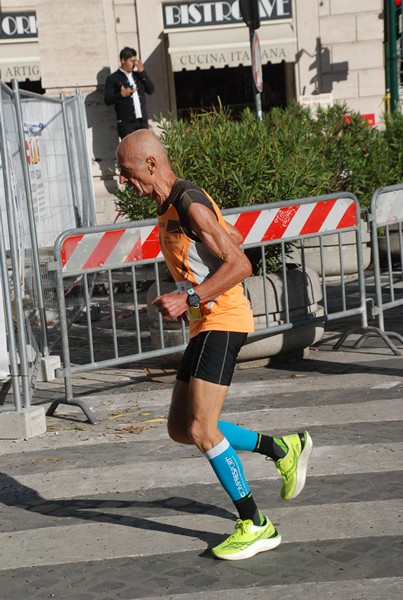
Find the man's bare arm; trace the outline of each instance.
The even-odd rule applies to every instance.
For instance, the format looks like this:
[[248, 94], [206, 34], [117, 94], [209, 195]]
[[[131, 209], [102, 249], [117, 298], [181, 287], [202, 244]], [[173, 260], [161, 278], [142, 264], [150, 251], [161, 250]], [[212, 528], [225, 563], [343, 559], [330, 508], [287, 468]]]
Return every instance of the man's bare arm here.
[[243, 242], [243, 236], [236, 227], [235, 227], [230, 223], [227, 221], [225, 221], [227, 229], [229, 234], [236, 244], [241, 245]]
[[[203, 303], [215, 298], [234, 286], [252, 273], [252, 268], [248, 259], [226, 229], [222, 227], [210, 209], [200, 203], [192, 203], [189, 209], [189, 213], [192, 229], [209, 252], [215, 256], [221, 261], [221, 265], [213, 275], [197, 287], [197, 291]], [[186, 292], [181, 294], [169, 294], [161, 296], [155, 299], [154, 304], [165, 319], [172, 319], [179, 316], [188, 309]]]

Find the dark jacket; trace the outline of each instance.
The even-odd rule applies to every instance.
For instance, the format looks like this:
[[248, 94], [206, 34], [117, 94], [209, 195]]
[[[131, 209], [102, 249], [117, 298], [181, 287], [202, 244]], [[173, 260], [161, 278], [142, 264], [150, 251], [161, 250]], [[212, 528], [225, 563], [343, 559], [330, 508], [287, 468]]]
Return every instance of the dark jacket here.
[[[124, 97], [120, 94], [121, 86], [127, 81], [127, 77], [121, 70], [117, 70], [106, 78], [104, 100], [107, 105], [114, 105], [118, 122], [129, 123], [136, 121], [134, 110], [133, 101], [132, 96]], [[139, 96], [142, 113], [142, 121], [146, 124], [148, 121], [145, 93], [152, 94], [154, 90], [154, 85], [144, 70], [142, 73], [133, 70], [132, 75], [136, 85]]]

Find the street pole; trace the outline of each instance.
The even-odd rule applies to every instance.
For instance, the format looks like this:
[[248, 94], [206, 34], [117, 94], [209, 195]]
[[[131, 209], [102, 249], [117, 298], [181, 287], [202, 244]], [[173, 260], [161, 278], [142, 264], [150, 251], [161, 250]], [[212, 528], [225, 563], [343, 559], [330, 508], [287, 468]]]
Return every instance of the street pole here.
[[390, 74], [389, 51], [389, 21], [387, 5], [387, 0], [384, 0], [384, 53], [385, 75], [385, 97], [384, 95], [385, 112], [388, 113], [390, 112]]
[[261, 94], [263, 83], [262, 77], [261, 62], [260, 48], [258, 36], [254, 36], [255, 30], [260, 27], [259, 4], [259, 0], [239, 0], [239, 4], [240, 12], [246, 25], [248, 26], [250, 41], [251, 63], [253, 86], [256, 112], [258, 119], [262, 119], [262, 113]]
[[399, 98], [398, 67], [397, 38], [396, 0], [384, 0], [384, 4], [385, 32], [386, 36], [385, 45], [385, 72], [386, 94], [387, 103], [386, 104], [386, 109], [391, 112], [395, 112], [398, 106]]

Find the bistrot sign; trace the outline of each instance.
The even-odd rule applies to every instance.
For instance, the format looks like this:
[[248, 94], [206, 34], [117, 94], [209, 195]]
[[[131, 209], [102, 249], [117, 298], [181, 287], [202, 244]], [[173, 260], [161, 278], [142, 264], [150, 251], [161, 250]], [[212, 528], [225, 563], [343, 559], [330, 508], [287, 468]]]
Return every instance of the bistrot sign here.
[[[243, 18], [240, 11], [239, 0], [217, 0], [209, 2], [172, 2], [163, 4], [164, 29], [213, 26], [222, 25], [234, 25], [242, 22]], [[259, 0], [259, 16], [261, 21], [269, 21], [292, 18], [292, 0]]]

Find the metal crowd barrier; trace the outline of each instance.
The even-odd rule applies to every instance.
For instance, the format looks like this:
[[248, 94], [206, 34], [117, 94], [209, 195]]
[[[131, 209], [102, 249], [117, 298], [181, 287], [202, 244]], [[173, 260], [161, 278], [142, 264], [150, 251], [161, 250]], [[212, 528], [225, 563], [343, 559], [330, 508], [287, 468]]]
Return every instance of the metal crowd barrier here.
[[[72, 378], [74, 374], [148, 360], [183, 351], [187, 342], [187, 333], [183, 324], [168, 325], [150, 305], [151, 291], [154, 296], [174, 290], [174, 284], [166, 281], [167, 271], [158, 241], [158, 227], [156, 219], [125, 224], [76, 229], [64, 232], [57, 240], [54, 247], [54, 261], [47, 266], [55, 274], [59, 308], [63, 367], [55, 372], [58, 377], [65, 377], [66, 399], [52, 402], [47, 414], [52, 415], [60, 404], [78, 405], [92, 424], [97, 420], [83, 401], [74, 399]], [[348, 192], [273, 204], [252, 206], [224, 211], [224, 217], [240, 231], [244, 238], [243, 247], [247, 253], [256, 249], [261, 259], [261, 292], [257, 294], [263, 301], [262, 318], [258, 329], [248, 337], [252, 340], [270, 336], [305, 325], [358, 316], [361, 330], [368, 328], [361, 237], [360, 209], [357, 198]], [[320, 264], [318, 278], [321, 291], [321, 311], [300, 310], [296, 316], [291, 315], [290, 304], [291, 288], [295, 283], [290, 270], [300, 269], [302, 276], [303, 295], [310, 296], [306, 245], [311, 238], [317, 238]], [[85, 308], [81, 322], [79, 353], [74, 346], [74, 328], [69, 327], [64, 292], [78, 281], [84, 287]], [[266, 264], [275, 248], [280, 274], [284, 307], [279, 319], [274, 322], [266, 283], [268, 272]], [[335, 282], [326, 275], [326, 239], [329, 235], [335, 238], [340, 267], [340, 273]], [[355, 239], [357, 275], [353, 282], [346, 274], [343, 246], [346, 235]], [[95, 311], [87, 279], [95, 273], [104, 295], [100, 312]], [[117, 291], [121, 291], [125, 289], [124, 314], [117, 304]], [[144, 279], [155, 280], [146, 296], [143, 289]], [[107, 322], [109, 329], [102, 328]]]
[[[48, 264], [48, 269], [56, 273], [56, 284], [60, 318], [61, 344], [63, 368], [56, 371], [56, 377], [64, 376], [66, 396], [65, 401], [55, 401], [50, 406], [46, 414], [52, 415], [60, 404], [69, 404], [79, 406], [92, 424], [96, 422], [95, 416], [84, 402], [73, 398], [72, 376], [77, 373], [87, 372], [92, 370], [131, 363], [172, 353], [173, 348], [165, 348], [162, 318], [159, 316], [159, 325], [161, 348], [154, 351], [150, 346], [149, 339], [144, 340], [143, 332], [148, 328], [148, 321], [145, 317], [146, 304], [139, 301], [138, 292], [144, 282], [144, 270], [153, 271], [157, 294], [161, 291], [162, 278], [161, 269], [163, 258], [160, 252], [156, 220], [147, 220], [120, 225], [100, 226], [66, 231], [56, 241], [54, 249], [54, 262]], [[73, 364], [77, 359], [71, 356], [70, 333], [68, 313], [74, 306], [66, 306], [65, 291], [79, 281], [84, 290], [84, 309], [83, 313], [87, 336], [87, 353], [83, 364]], [[111, 325], [111, 340], [101, 338], [94, 341], [94, 314], [89, 279], [93, 274], [97, 274], [97, 285], [102, 288], [108, 298], [106, 311]], [[118, 330], [119, 318], [115, 304], [115, 288], [118, 281], [130, 290], [131, 302], [126, 298], [126, 313], [132, 305], [133, 329], [128, 332], [128, 319], [124, 322], [126, 334], [130, 334], [132, 342], [130, 352], [123, 354], [119, 350]], [[186, 344], [186, 334], [183, 326], [183, 342], [176, 347], [176, 351], [184, 349]], [[105, 356], [109, 341], [110, 359], [99, 359], [97, 355]]]
[[[396, 355], [402, 354], [389, 339], [394, 338], [403, 344], [403, 337], [394, 331], [385, 331], [385, 311], [403, 305], [403, 238], [402, 234], [403, 216], [403, 183], [378, 189], [372, 195], [368, 220], [370, 225], [372, 246], [375, 288], [375, 297], [372, 301], [372, 317], [378, 320], [379, 330], [386, 334], [390, 346]], [[366, 339], [372, 336], [373, 332], [367, 332], [359, 342], [360, 344]]]
[[0, 413], [25, 411], [31, 408], [32, 393], [38, 377], [43, 375], [50, 363], [50, 350], [59, 333], [54, 325], [58, 320], [55, 289], [45, 266], [57, 236], [64, 229], [82, 224], [89, 225], [95, 223], [95, 207], [87, 145], [85, 109], [82, 96], [52, 98], [21, 90], [15, 79], [11, 88], [0, 80], [0, 256], [1, 286], [0, 303], [1, 319], [0, 364], [7, 378], [5, 386], [12, 387], [12, 404], [2, 403]]

